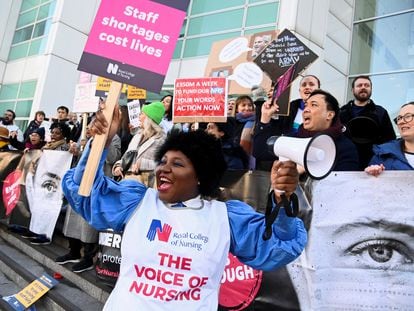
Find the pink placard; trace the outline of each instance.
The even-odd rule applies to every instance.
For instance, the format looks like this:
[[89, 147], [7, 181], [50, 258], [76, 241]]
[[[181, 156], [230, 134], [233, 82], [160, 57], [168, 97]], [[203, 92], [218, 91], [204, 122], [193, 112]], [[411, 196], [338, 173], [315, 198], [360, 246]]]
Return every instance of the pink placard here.
[[186, 12], [154, 1], [144, 0], [102, 0], [101, 4], [99, 8], [84, 51], [85, 52], [99, 56], [153, 72], [158, 74], [165, 75], [174, 51], [175, 46]]

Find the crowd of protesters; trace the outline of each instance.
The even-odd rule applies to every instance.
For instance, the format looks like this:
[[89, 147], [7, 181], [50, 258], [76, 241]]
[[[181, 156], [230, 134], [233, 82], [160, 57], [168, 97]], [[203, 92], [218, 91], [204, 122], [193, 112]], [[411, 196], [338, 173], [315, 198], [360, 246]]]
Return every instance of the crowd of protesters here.
[[[357, 76], [352, 83], [353, 99], [341, 107], [336, 98], [328, 92], [322, 89], [321, 81], [315, 75], [305, 75], [299, 85], [300, 98], [290, 102], [290, 112], [288, 116], [278, 116], [279, 105], [272, 101], [273, 88], [257, 97], [257, 87], [254, 94], [229, 97], [227, 123], [174, 124], [172, 116], [173, 106], [173, 95], [166, 95], [159, 102], [147, 103], [141, 107], [140, 124], [138, 129], [123, 126], [128, 119], [127, 110], [120, 110], [123, 117], [116, 134], [112, 136], [103, 170], [106, 176], [117, 181], [134, 179], [148, 187], [154, 187], [156, 183], [155, 169], [164, 156], [158, 152], [163, 147], [169, 134], [175, 132], [203, 131], [211, 136], [220, 146], [228, 170], [260, 170], [271, 171], [277, 156], [268, 151], [266, 144], [268, 137], [284, 135], [301, 138], [311, 137], [321, 133], [330, 135], [334, 140], [337, 151], [336, 161], [333, 170], [338, 171], [365, 171], [371, 175], [378, 176], [383, 170], [414, 170], [414, 102], [404, 103], [394, 121], [398, 129], [400, 138], [396, 138], [390, 117], [386, 109], [374, 103], [371, 98], [372, 90], [372, 82], [368, 76]], [[88, 131], [91, 126], [96, 130], [95, 115], [91, 115], [86, 119], [78, 120], [79, 116], [64, 106], [58, 106], [56, 117], [47, 118], [43, 111], [37, 111], [23, 132], [16, 124], [16, 113], [8, 108], [0, 120], [0, 151], [17, 150], [28, 152], [35, 150], [57, 150], [71, 153], [73, 157], [71, 167], [75, 167], [80, 159], [87, 142], [96, 133]], [[93, 269], [97, 251], [98, 231], [92, 227], [72, 209], [66, 198], [62, 198], [61, 217], [64, 221], [62, 232], [68, 241], [68, 253], [55, 259], [58, 264], [74, 263], [71, 269], [78, 273]], [[41, 245], [49, 244], [52, 240], [42, 232], [34, 232], [23, 226], [11, 225], [9, 229], [30, 240], [32, 244]], [[306, 178], [304, 168], [297, 166], [298, 173]], [[82, 134], [82, 123], [87, 119], [86, 132]]]

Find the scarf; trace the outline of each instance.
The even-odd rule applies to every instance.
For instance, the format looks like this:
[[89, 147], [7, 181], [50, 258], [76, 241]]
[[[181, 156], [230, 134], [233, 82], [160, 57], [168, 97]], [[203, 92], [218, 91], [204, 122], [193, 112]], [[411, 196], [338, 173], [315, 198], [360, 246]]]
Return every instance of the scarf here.
[[25, 143], [25, 148], [32, 150], [33, 149], [42, 149], [42, 147], [46, 144], [44, 143], [46, 142], [42, 141], [38, 144], [35, 145], [33, 144], [29, 141]]
[[307, 138], [315, 136], [317, 134], [327, 134], [331, 136], [334, 140], [341, 136], [343, 132], [343, 126], [338, 118], [328, 129], [321, 131], [310, 131], [303, 128], [303, 124], [301, 124], [298, 130], [297, 137], [302, 138]]
[[42, 148], [43, 150], [48, 149], [54, 150], [63, 145], [66, 144], [66, 139], [61, 139], [61, 140], [53, 142], [49, 142]]

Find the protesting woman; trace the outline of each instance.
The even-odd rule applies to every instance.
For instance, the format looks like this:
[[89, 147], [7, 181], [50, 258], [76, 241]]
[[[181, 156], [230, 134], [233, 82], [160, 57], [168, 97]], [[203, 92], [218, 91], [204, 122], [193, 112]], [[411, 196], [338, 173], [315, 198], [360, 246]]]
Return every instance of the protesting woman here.
[[134, 178], [143, 182], [148, 186], [152, 186], [154, 181], [153, 171], [154, 171], [156, 165], [155, 158], [155, 153], [157, 149], [163, 142], [166, 136], [163, 130], [159, 125], [165, 112], [164, 105], [160, 102], [156, 102], [143, 106], [140, 116], [140, 130], [135, 134], [130, 143], [127, 150], [119, 161], [115, 162], [112, 171], [113, 177], [130, 178]]
[[373, 149], [374, 155], [370, 162], [370, 164], [364, 171], [371, 175], [377, 176], [385, 170], [414, 170], [414, 102], [410, 102], [404, 105], [400, 108], [399, 115], [394, 120], [394, 121], [398, 128], [401, 138], [379, 145], [374, 145]]
[[[77, 167], [67, 172], [62, 183], [65, 194], [73, 208], [97, 228], [111, 228], [124, 231], [121, 249], [122, 259], [118, 281], [103, 310], [217, 310], [219, 286], [229, 250], [242, 261], [255, 268], [265, 270], [275, 269], [295, 259], [302, 251], [306, 243], [306, 232], [300, 219], [287, 216], [283, 207], [272, 225], [270, 238], [265, 240], [263, 236], [266, 227], [264, 215], [256, 212], [249, 205], [236, 200], [224, 202], [211, 199], [218, 190], [219, 182], [226, 168], [219, 141], [203, 131], [187, 132], [172, 132], [155, 156], [158, 163], [156, 170], [157, 189], [152, 189], [132, 180], [126, 180], [119, 183], [103, 176], [102, 165], [106, 155], [104, 151], [90, 197], [83, 197], [77, 194], [90, 151], [87, 147]], [[276, 162], [271, 172], [271, 188], [284, 190], [288, 199], [299, 183], [295, 162]], [[110, 127], [101, 111], [90, 129], [97, 134], [108, 133], [107, 147], [118, 127], [120, 110], [115, 109], [113, 121]], [[282, 200], [279, 193], [272, 196], [274, 203]]]

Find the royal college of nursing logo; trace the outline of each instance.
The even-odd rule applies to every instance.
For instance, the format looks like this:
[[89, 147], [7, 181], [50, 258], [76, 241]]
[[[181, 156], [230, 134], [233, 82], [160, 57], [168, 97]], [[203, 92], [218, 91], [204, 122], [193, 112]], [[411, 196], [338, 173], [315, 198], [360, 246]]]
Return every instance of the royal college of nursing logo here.
[[172, 229], [171, 225], [166, 224], [162, 225], [160, 220], [156, 219], [153, 219], [150, 226], [146, 237], [147, 237], [149, 241], [154, 241], [155, 237], [157, 236], [159, 241], [166, 242], [168, 242]]
[[115, 75], [117, 74], [119, 67], [117, 64], [109, 63], [108, 64], [107, 69], [107, 73]]

